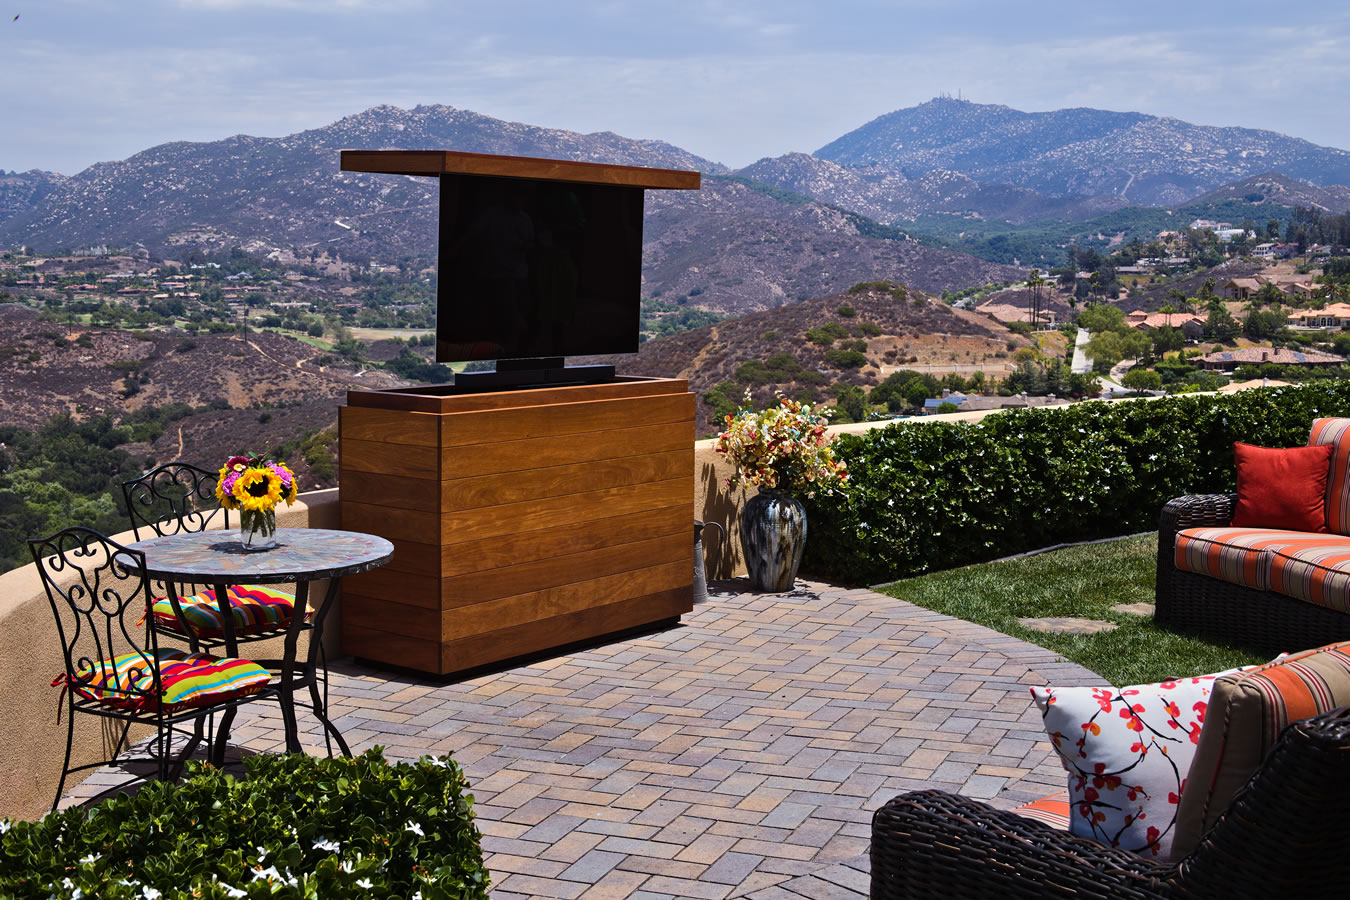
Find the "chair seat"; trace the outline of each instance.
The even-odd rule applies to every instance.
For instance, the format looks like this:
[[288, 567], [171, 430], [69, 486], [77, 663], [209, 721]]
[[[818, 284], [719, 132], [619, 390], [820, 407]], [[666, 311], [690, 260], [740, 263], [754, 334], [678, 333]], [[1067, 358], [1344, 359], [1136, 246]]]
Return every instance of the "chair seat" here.
[[1071, 812], [1071, 799], [1068, 791], [1061, 791], [1025, 804], [1013, 810], [1017, 814], [1037, 821], [1057, 830], [1068, 832], [1070, 828]]
[[[246, 636], [286, 628], [290, 623], [295, 604], [294, 595], [271, 588], [257, 585], [238, 585], [228, 587], [228, 598], [236, 636]], [[223, 622], [213, 589], [208, 588], [190, 596], [179, 598], [180, 606], [189, 626], [198, 637], [219, 638], [224, 636]], [[182, 634], [185, 630], [182, 623], [175, 615], [171, 601], [166, 596], [153, 601], [152, 610], [156, 627]], [[313, 607], [307, 607], [305, 621], [311, 621], [314, 614]]]
[[175, 648], [165, 648], [158, 651], [154, 661], [159, 671], [161, 692], [159, 699], [149, 694], [154, 685], [154, 674], [148, 667], [149, 657], [133, 652], [93, 662], [85, 660], [76, 668], [77, 680], [66, 683], [75, 695], [116, 708], [142, 712], [156, 712], [162, 707], [166, 714], [189, 708], [208, 706], [259, 693], [269, 684], [270, 676], [266, 670], [249, 660], [229, 657], [217, 657], [202, 653], [194, 654]]
[[1176, 537], [1174, 560], [1177, 570], [1215, 577], [1229, 583], [1263, 591], [1274, 591], [1297, 599], [1343, 612], [1350, 612], [1350, 537], [1338, 534], [1298, 532], [1240, 527], [1203, 527], [1180, 530]]

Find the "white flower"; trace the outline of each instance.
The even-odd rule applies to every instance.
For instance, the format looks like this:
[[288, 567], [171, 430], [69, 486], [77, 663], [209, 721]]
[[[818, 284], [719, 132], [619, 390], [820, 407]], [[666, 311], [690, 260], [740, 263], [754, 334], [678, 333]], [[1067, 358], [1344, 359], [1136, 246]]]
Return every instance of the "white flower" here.
[[7, 833], [12, 827], [12, 823], [7, 819], [2, 819], [0, 822], [0, 835]]
[[340, 867], [343, 872], [350, 873], [353, 871], [354, 865], [352, 861], [348, 860], [343, 860]]
[[373, 887], [373, 883], [367, 878], [356, 880], [355, 885], [362, 888], [369, 889]]
[[258, 852], [258, 856], [259, 862], [264, 862], [268, 854], [268, 850], [264, 847], [258, 846], [256, 848]]
[[424, 836], [424, 832], [422, 826], [416, 822], [409, 821], [405, 826], [405, 830], [413, 833], [419, 836]]
[[313, 848], [331, 852], [336, 852], [340, 850], [340, 842], [319, 839], [313, 843]]
[[228, 885], [221, 884], [227, 896], [231, 898], [242, 898], [247, 896], [247, 892], [238, 888]]
[[98, 854], [90, 854], [80, 859], [80, 863], [85, 864], [91, 864], [96, 862], [100, 858]]
[[429, 757], [423, 757], [423, 760], [429, 764], [438, 767], [445, 768], [449, 768], [449, 764], [439, 758]]
[[142, 886], [142, 897], [146, 900], [158, 900], [162, 895], [160, 891], [149, 886]]
[[266, 869], [260, 870], [255, 870], [253, 876], [254, 880], [258, 880], [265, 879], [269, 880], [273, 879], [280, 880], [284, 880], [281, 874], [274, 865]]

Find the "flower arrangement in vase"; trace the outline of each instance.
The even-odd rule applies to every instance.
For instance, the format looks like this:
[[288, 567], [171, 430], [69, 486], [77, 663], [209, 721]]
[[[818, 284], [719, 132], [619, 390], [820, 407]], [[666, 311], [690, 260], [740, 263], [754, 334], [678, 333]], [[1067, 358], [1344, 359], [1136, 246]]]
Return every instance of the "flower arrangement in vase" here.
[[807, 404], [778, 396], [778, 405], [759, 412], [749, 408], [750, 392], [746, 392], [746, 407], [726, 417], [726, 429], [718, 435], [715, 451], [724, 454], [736, 469], [726, 482], [730, 488], [745, 482], [759, 487], [759, 493], [749, 499], [741, 511], [739, 532], [743, 554], [753, 587], [760, 591], [782, 591], [790, 589], [800, 563], [807, 531], [805, 510], [794, 495], [812, 496], [848, 479], [846, 464], [834, 457], [830, 436], [824, 431], [828, 422]]
[[294, 503], [298, 491], [293, 472], [285, 464], [269, 460], [262, 455], [243, 454], [232, 457], [221, 467], [215, 493], [223, 509], [239, 511], [241, 541], [247, 549], [268, 549], [276, 546], [276, 508], [283, 500], [288, 506]]

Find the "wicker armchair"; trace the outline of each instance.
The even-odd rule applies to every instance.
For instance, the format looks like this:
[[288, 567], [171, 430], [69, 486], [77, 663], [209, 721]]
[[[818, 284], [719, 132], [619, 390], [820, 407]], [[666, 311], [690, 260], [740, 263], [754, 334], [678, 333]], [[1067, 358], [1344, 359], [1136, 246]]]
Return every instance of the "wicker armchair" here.
[[1173, 562], [1176, 533], [1186, 528], [1227, 526], [1231, 522], [1236, 494], [1186, 496], [1169, 501], [1161, 511], [1158, 546], [1155, 621], [1167, 627], [1272, 655], [1305, 647], [1319, 646], [1350, 637], [1350, 615], [1276, 593], [1235, 585], [1216, 578], [1178, 570]]
[[1343, 896], [1350, 881], [1350, 817], [1344, 814], [1350, 799], [1350, 707], [1287, 727], [1268, 759], [1194, 851], [1174, 864], [1162, 864], [1059, 831], [1013, 813], [996, 810], [982, 803], [937, 791], [910, 792], [886, 803], [873, 817], [871, 850], [872, 900], [891, 898], [1035, 898], [1065, 896], [1127, 898], [1250, 898]]

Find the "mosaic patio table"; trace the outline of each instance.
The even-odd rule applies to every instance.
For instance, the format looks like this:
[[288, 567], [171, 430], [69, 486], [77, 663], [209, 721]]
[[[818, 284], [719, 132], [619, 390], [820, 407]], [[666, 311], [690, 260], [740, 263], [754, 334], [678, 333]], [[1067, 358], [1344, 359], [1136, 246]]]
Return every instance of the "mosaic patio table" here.
[[[280, 662], [280, 698], [288, 752], [301, 752], [294, 707], [294, 691], [302, 686], [309, 689], [315, 714], [346, 756], [351, 755], [345, 740], [327, 716], [325, 699], [320, 697], [316, 677], [320, 640], [311, 640], [301, 676], [295, 676], [299, 632], [304, 629], [310, 581], [329, 579], [324, 601], [316, 613], [312, 627], [320, 633], [337, 594], [341, 576], [373, 570], [390, 562], [394, 545], [381, 537], [357, 532], [308, 528], [281, 528], [276, 530], [277, 546], [267, 549], [246, 549], [236, 531], [216, 530], [154, 537], [127, 546], [145, 553], [146, 576], [164, 581], [172, 596], [180, 582], [212, 585], [221, 612], [228, 655], [238, 656], [238, 646], [227, 593], [228, 585], [295, 583], [295, 610], [285, 634], [284, 655]], [[233, 709], [224, 713], [215, 755], [222, 754], [234, 713]]]

